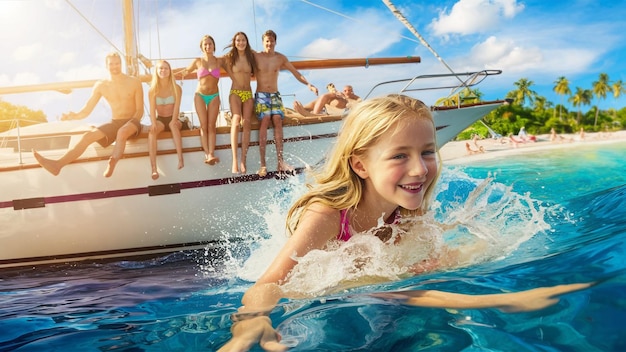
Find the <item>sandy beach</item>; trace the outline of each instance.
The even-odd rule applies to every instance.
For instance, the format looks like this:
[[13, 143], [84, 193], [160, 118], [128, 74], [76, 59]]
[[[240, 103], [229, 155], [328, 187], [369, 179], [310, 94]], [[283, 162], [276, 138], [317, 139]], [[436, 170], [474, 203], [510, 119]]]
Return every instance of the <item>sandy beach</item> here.
[[[473, 140], [455, 141], [448, 142], [440, 149], [440, 153], [443, 163], [447, 165], [473, 163], [482, 160], [508, 155], [535, 152], [539, 150], [569, 148], [591, 144], [612, 143], [626, 141], [626, 131], [622, 130], [621, 131], [611, 132], [585, 133], [583, 140], [578, 134], [561, 134], [559, 138], [555, 141], [550, 141], [550, 135], [536, 135], [536, 142], [514, 143], [507, 136], [499, 140], [489, 139], [482, 139], [477, 141], [478, 147], [482, 147], [482, 151], [479, 151]], [[472, 153], [467, 150], [466, 143], [469, 143]]]

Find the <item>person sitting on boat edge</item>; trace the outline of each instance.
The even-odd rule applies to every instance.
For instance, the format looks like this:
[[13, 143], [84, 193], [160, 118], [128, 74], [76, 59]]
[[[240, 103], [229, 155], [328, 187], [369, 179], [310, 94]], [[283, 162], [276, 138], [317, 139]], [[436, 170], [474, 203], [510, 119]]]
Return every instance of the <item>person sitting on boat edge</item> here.
[[[247, 35], [243, 32], [237, 32], [234, 36], [230, 45], [225, 48], [230, 48], [230, 51], [223, 56], [223, 67], [230, 77], [232, 82], [229, 97], [230, 110], [232, 114], [231, 123], [232, 174], [237, 174], [241, 173], [245, 174], [247, 170], [246, 163], [250, 140], [251, 126], [251, 120], [254, 108], [254, 102], [252, 94], [251, 79], [256, 70], [256, 62]], [[241, 159], [238, 160], [239, 129], [242, 125], [241, 152]]]
[[277, 156], [277, 172], [289, 172], [294, 169], [284, 161], [283, 148], [283, 132], [282, 119], [286, 116], [281, 96], [278, 90], [278, 76], [280, 71], [284, 69], [289, 71], [299, 81], [304, 84], [317, 95], [319, 90], [305, 78], [283, 54], [275, 51], [277, 35], [273, 30], [267, 30], [262, 36], [264, 52], [254, 52], [257, 65], [256, 77], [255, 108], [257, 116], [260, 121], [259, 134], [260, 168], [256, 174], [264, 178], [267, 174], [266, 158], [267, 130], [271, 121], [274, 127], [274, 139]]
[[115, 146], [104, 174], [105, 178], [111, 176], [118, 161], [123, 154], [127, 139], [138, 135], [142, 128], [140, 122], [143, 115], [143, 89], [139, 79], [127, 75], [122, 72], [121, 56], [117, 53], [113, 52], [107, 55], [105, 61], [110, 77], [106, 79], [100, 80], [95, 83], [88, 101], [79, 112], [71, 112], [62, 115], [61, 120], [72, 120], [83, 119], [90, 115], [102, 97], [108, 102], [112, 112], [112, 117], [111, 121], [85, 133], [77, 144], [68, 150], [60, 159], [56, 160], [46, 158], [33, 149], [34, 156], [42, 167], [55, 176], [59, 174], [62, 168], [80, 157], [91, 143], [97, 142], [103, 147], [107, 147], [115, 141]]
[[221, 75], [222, 59], [215, 56], [215, 40], [209, 35], [205, 35], [201, 38], [200, 45], [203, 56], [194, 59], [188, 67], [182, 70], [183, 77], [192, 72], [196, 72], [198, 81], [197, 89], [194, 95], [194, 104], [200, 123], [200, 132], [201, 144], [205, 154], [205, 163], [209, 165], [214, 165], [221, 160], [215, 156], [216, 138], [216, 124], [220, 106], [220, 102], [218, 82]]
[[[421, 221], [418, 217], [427, 214], [441, 166], [436, 147], [435, 126], [429, 107], [420, 101], [403, 95], [390, 95], [360, 103], [348, 113], [338, 134], [337, 140], [324, 165], [314, 176], [315, 184], [307, 186], [307, 192], [294, 203], [288, 212], [286, 224], [290, 237], [266, 270], [242, 297], [242, 305], [232, 317], [231, 338], [218, 352], [247, 351], [258, 342], [266, 351], [286, 351], [288, 346], [280, 344], [280, 336], [274, 329], [269, 315], [280, 299], [289, 295], [285, 288], [290, 282], [307, 254], [334, 247], [344, 241], [350, 242], [366, 236], [376, 236], [388, 246], [409, 245], [414, 252], [414, 242], [410, 242], [416, 233], [398, 231], [393, 234], [391, 226], [411, 228]], [[472, 295], [430, 290], [396, 291], [371, 295], [376, 297], [396, 299], [408, 305], [462, 309], [491, 307], [510, 312], [542, 309], [559, 301], [553, 296], [587, 288], [591, 283], [582, 283], [534, 289], [520, 292]], [[438, 253], [427, 253], [429, 259], [416, 263], [398, 263], [407, 274], [416, 274], [454, 266], [468, 261], [479, 246], [472, 245], [456, 250], [448, 248]], [[367, 263], [358, 261], [346, 267], [345, 273], [359, 271]], [[319, 272], [338, 269], [334, 266]], [[483, 241], [476, 244], [487, 244]]]
[[343, 113], [362, 100], [360, 97], [355, 94], [351, 85], [347, 85], [344, 87], [342, 92], [337, 92], [332, 82], [327, 85], [328, 92], [320, 96], [316, 99], [304, 105], [298, 101], [294, 101], [294, 110], [303, 116], [316, 116], [330, 114], [336, 114], [338, 115]]
[[151, 176], [153, 180], [159, 179], [159, 174], [156, 161], [157, 153], [157, 135], [163, 131], [171, 131], [178, 158], [178, 169], [184, 168], [184, 161], [182, 151], [182, 141], [181, 132], [183, 125], [179, 119], [182, 90], [181, 86], [176, 83], [173, 77], [170, 63], [164, 60], [159, 60], [152, 75], [152, 79], [148, 94], [149, 95], [150, 115], [151, 124], [148, 137], [149, 141], [149, 155], [151, 167]]

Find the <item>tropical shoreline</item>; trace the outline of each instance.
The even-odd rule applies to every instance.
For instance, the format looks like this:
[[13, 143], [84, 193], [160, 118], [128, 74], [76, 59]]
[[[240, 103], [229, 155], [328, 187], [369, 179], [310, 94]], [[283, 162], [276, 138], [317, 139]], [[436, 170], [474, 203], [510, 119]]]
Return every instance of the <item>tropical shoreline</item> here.
[[[452, 141], [445, 144], [440, 150], [440, 154], [442, 161], [445, 165], [457, 165], [471, 163], [503, 156], [534, 152], [538, 150], [548, 150], [568, 148], [594, 144], [622, 142], [626, 141], [626, 130], [611, 132], [607, 132], [585, 133], [584, 139], [580, 138], [579, 134], [560, 134], [557, 141], [550, 141], [550, 134], [536, 135], [536, 142], [516, 143], [512, 142], [507, 136], [500, 139], [482, 139], [477, 141], [478, 147], [482, 147], [482, 151], [479, 151], [472, 140]], [[466, 143], [469, 143], [472, 153], [467, 150]]]

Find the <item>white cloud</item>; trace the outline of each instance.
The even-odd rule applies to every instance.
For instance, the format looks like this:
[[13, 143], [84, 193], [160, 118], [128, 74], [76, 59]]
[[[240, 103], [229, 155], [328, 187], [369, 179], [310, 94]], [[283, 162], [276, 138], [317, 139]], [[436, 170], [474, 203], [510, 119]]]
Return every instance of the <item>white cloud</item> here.
[[473, 69], [501, 69], [506, 72], [515, 74], [546, 73], [558, 72], [562, 74], [578, 73], [588, 68], [599, 55], [594, 50], [568, 46], [564, 43], [558, 46], [550, 46], [539, 43], [535, 46], [525, 46], [512, 39], [502, 39], [493, 36], [471, 48], [467, 66], [473, 66]]
[[36, 57], [40, 55], [42, 51], [42, 47], [41, 43], [34, 43], [32, 44], [19, 46], [13, 53], [13, 58], [17, 61], [27, 61], [32, 60]]
[[61, 66], [69, 67], [72, 66], [76, 59], [76, 53], [72, 52], [67, 52], [60, 55], [59, 55], [57, 63]]
[[513, 17], [524, 9], [524, 4], [518, 4], [516, 0], [459, 0], [452, 8], [448, 14], [445, 9], [440, 12], [439, 18], [432, 21], [430, 27], [436, 35], [443, 36], [454, 34], [466, 35], [470, 34], [487, 32], [496, 28], [500, 25], [501, 17], [509, 19]]
[[20, 86], [21, 85], [28, 85], [41, 83], [40, 77], [37, 75], [31, 72], [22, 72], [16, 74], [12, 83], [14, 85]]
[[540, 68], [543, 63], [543, 55], [541, 50], [536, 47], [524, 47], [517, 44], [512, 39], [500, 40], [496, 36], [491, 36], [485, 41], [473, 47], [470, 52], [471, 58], [470, 62], [481, 63], [485, 69], [501, 69], [505, 71], [513, 73], [518, 72], [523, 72], [528, 70]]

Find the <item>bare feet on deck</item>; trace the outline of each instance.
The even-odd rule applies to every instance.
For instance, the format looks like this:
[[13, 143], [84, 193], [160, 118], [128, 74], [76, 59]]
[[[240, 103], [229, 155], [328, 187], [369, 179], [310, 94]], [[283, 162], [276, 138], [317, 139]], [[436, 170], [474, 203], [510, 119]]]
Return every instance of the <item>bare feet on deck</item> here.
[[283, 161], [282, 161], [278, 163], [278, 169], [277, 167], [278, 172], [283, 173], [292, 173], [294, 170], [294, 168], [290, 165]]
[[109, 157], [108, 165], [103, 175], [105, 176], [103, 177], [111, 177], [117, 164], [118, 160], [112, 157], [110, 159]]
[[244, 161], [238, 162], [237, 160], [233, 160], [232, 169], [232, 173], [235, 174], [245, 174], [246, 172], [246, 162]]
[[157, 180], [159, 178], [159, 174], [157, 170], [155, 169], [153, 169], [151, 174], [151, 178], [154, 180]]
[[179, 159], [178, 166], [178, 168], [179, 170], [183, 168], [184, 166], [184, 161], [183, 159]]
[[36, 150], [32, 150], [34, 156], [37, 161], [42, 167], [53, 175], [56, 176], [60, 173], [60, 169], [57, 165], [57, 162], [53, 160], [48, 159], [39, 154]]
[[233, 159], [231, 169], [231, 173], [234, 174], [239, 174], [240, 172], [239, 173], [238, 163], [237, 159]]
[[267, 174], [267, 168], [264, 166], [262, 166], [257, 172], [257, 174], [261, 177], [265, 177]]
[[205, 163], [209, 165], [214, 165], [218, 163], [219, 163], [220, 159], [219, 158], [212, 155], [210, 155], [205, 158]]

